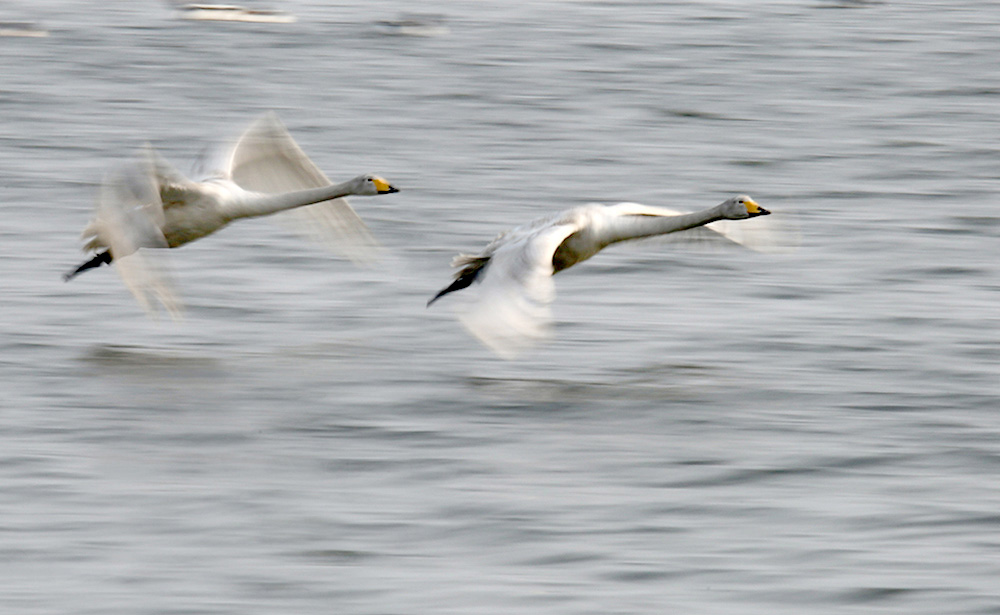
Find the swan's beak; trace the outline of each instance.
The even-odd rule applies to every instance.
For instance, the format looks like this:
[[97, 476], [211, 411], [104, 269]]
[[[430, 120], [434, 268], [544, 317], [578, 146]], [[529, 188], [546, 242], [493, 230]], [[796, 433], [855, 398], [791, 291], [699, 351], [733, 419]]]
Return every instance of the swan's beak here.
[[750, 199], [745, 199], [744, 202], [748, 213], [748, 217], [755, 217], [763, 215], [769, 215], [771, 212], [758, 205], [756, 202]]
[[379, 178], [374, 178], [372, 181], [376, 187], [378, 194], [387, 194], [399, 192], [399, 190], [391, 185], [383, 179]]

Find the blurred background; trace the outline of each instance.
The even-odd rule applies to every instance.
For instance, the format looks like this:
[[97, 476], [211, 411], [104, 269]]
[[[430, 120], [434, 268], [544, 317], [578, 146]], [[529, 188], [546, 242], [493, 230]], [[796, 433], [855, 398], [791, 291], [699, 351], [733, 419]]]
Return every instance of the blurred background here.
[[[933, 2], [767, 1], [425, 3], [377, 2], [276, 1], [249, 7], [281, 12], [262, 22], [204, 21], [162, 2], [38, 0], [0, 4], [0, 208], [0, 611], [19, 614], [492, 613], [996, 613], [1000, 599], [999, 248], [1000, 10], [995, 3]], [[101, 176], [147, 141], [181, 169], [269, 109], [277, 112], [299, 144], [334, 181], [377, 172], [402, 190], [398, 195], [352, 201], [385, 249], [378, 265], [358, 269], [264, 219], [241, 222], [169, 255], [187, 314], [181, 322], [148, 319], [110, 267], [63, 284], [61, 275], [84, 260], [77, 235], [89, 219]], [[501, 361], [462, 330], [446, 300], [426, 310], [425, 301], [450, 281], [453, 254], [478, 250], [502, 230], [574, 205], [627, 200], [682, 209], [708, 208], [737, 192], [799, 220], [802, 246], [791, 254], [767, 255], [741, 250], [687, 252], [654, 243], [616, 247], [556, 277], [555, 338], [517, 361]]]

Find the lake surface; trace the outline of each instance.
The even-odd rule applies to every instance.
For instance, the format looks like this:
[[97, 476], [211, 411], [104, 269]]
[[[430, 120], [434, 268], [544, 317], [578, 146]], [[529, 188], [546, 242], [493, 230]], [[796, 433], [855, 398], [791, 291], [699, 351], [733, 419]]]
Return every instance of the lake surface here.
[[[49, 0], [3, 5], [0, 20], [36, 20], [51, 33], [47, 38], [0, 38], [0, 208], [0, 379], [0, 612], [24, 614], [553, 614], [1000, 613], [1000, 11], [996, 4], [800, 1], [422, 3], [420, 10], [442, 15], [450, 32], [429, 38], [388, 34], [375, 23], [413, 9], [411, 3], [288, 1], [270, 5], [299, 16], [296, 24], [187, 23], [157, 2], [82, 3]], [[169, 255], [186, 310], [184, 321], [150, 320], [107, 266], [64, 284], [60, 275], [83, 260], [79, 240], [103, 174], [149, 141], [180, 168], [266, 111], [274, 109], [316, 164], [336, 180], [378, 172], [403, 192], [352, 201], [385, 249], [379, 265], [360, 269], [264, 220], [245, 221]], [[424, 306], [451, 279], [450, 257], [478, 249], [501, 231], [575, 204], [627, 201], [686, 209], [707, 207], [742, 192], [800, 225], [799, 249], [787, 254], [684, 250], [654, 243], [615, 247], [557, 277], [554, 339], [512, 362], [499, 359], [461, 329], [448, 302]]]

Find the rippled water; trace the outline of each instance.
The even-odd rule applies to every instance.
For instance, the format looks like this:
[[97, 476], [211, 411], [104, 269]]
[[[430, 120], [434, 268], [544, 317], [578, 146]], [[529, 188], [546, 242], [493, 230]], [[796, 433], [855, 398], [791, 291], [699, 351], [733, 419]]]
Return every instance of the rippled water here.
[[[300, 21], [283, 26], [182, 22], [159, 3], [122, 2], [93, 7], [53, 0], [3, 6], [0, 20], [38, 19], [49, 38], [1, 38], [0, 279], [3, 333], [0, 339], [0, 610], [6, 613], [873, 613], [1000, 613], [1000, 378], [1000, 210], [997, 205], [1000, 119], [1000, 11], [993, 4], [858, 2], [530, 2], [491, 7], [428, 2], [421, 10], [445, 15], [451, 33], [429, 38], [387, 35], [374, 24], [414, 8], [407, 3], [276, 2]], [[60, 275], [83, 259], [77, 241], [102, 174], [148, 139], [180, 167], [269, 108], [277, 110], [305, 151], [335, 179], [376, 171], [404, 190], [398, 195], [353, 201], [387, 250], [380, 266], [358, 269], [262, 220], [243, 222], [171, 255], [187, 310], [182, 323], [149, 321], [108, 267], [63, 284]], [[739, 191], [800, 220], [803, 244], [795, 253], [685, 252], [652, 243], [610, 250], [559, 276], [553, 341], [515, 362], [500, 361], [464, 332], [445, 303], [425, 309], [426, 300], [449, 281], [451, 255], [480, 247], [501, 230], [574, 204], [628, 200], [691, 209], [712, 205]]]

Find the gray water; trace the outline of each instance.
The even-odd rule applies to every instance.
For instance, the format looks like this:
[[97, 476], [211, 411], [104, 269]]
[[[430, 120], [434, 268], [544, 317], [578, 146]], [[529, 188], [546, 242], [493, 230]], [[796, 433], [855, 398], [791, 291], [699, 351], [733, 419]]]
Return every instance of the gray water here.
[[[49, 38], [0, 38], [0, 284], [3, 334], [0, 338], [0, 612], [13, 614], [532, 613], [559, 614], [1000, 613], [1000, 205], [1000, 7], [996, 3], [787, 1], [422, 3], [419, 10], [445, 15], [451, 33], [431, 38], [385, 35], [374, 23], [415, 8], [410, 2], [275, 2], [300, 18], [291, 26], [183, 22], [160, 3], [49, 1], [2, 5], [1, 20], [39, 20]], [[187, 312], [183, 322], [149, 320], [109, 267], [63, 284], [60, 275], [83, 259], [78, 240], [102, 175], [147, 140], [180, 167], [273, 108], [305, 150], [334, 180], [376, 172], [403, 189], [400, 194], [353, 201], [386, 250], [379, 266], [358, 269], [265, 220], [242, 222], [170, 255]], [[802, 245], [792, 254], [681, 251], [654, 243], [611, 249], [556, 278], [555, 338], [517, 361], [501, 361], [464, 332], [445, 301], [426, 310], [425, 301], [449, 281], [451, 255], [479, 248], [500, 231], [572, 205], [627, 200], [691, 210], [714, 205], [734, 193], [748, 193], [764, 206], [798, 219]]]

